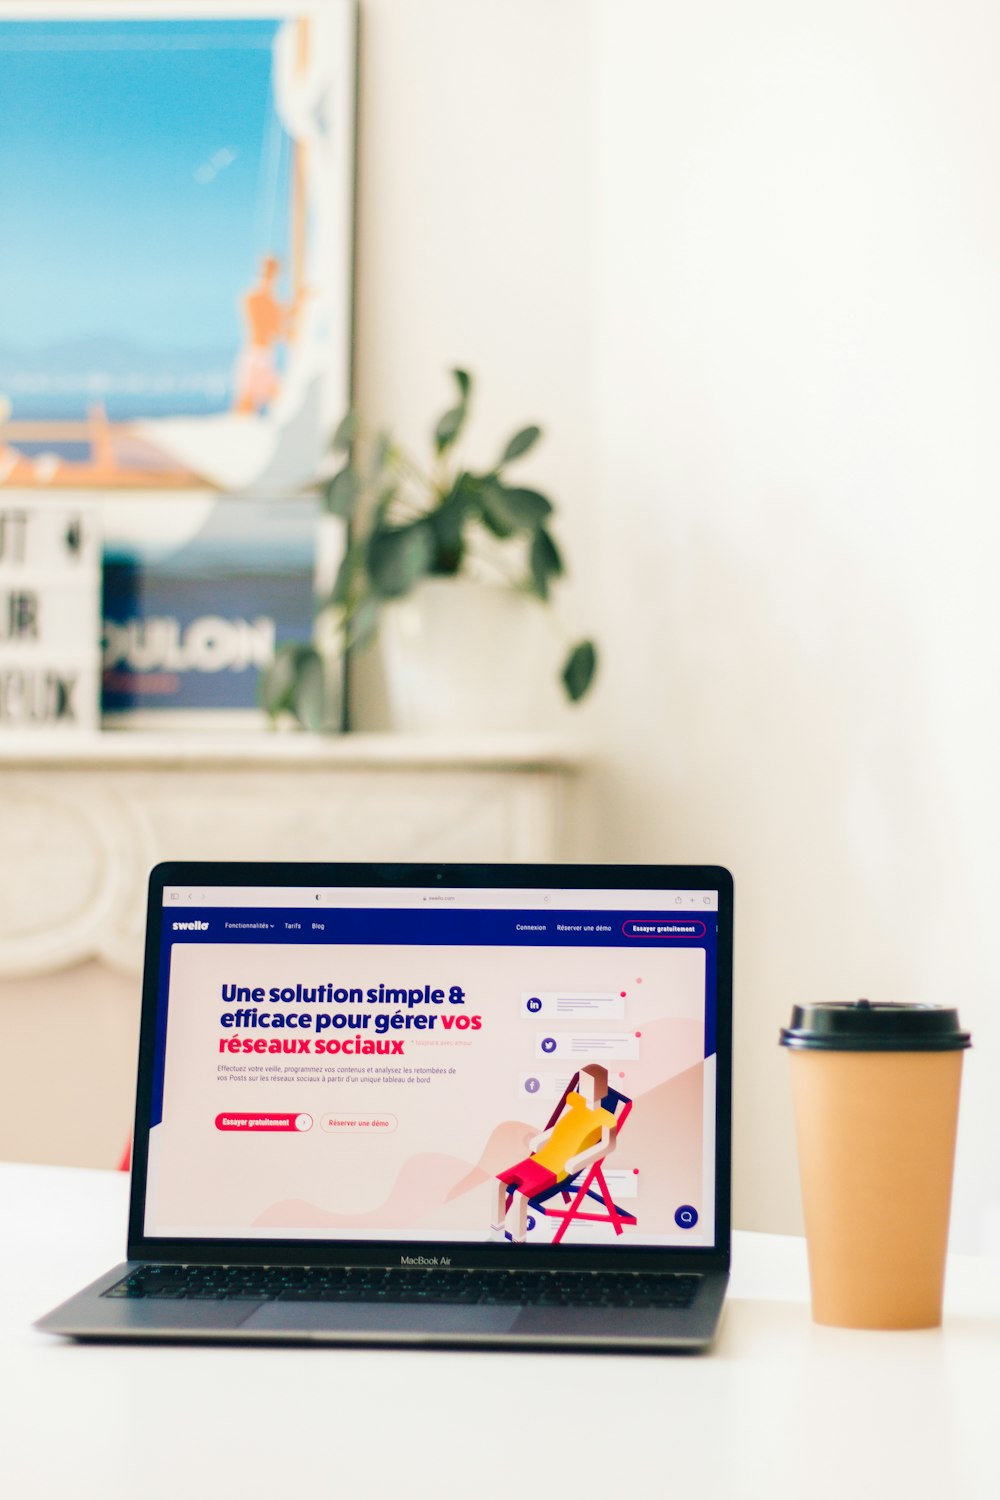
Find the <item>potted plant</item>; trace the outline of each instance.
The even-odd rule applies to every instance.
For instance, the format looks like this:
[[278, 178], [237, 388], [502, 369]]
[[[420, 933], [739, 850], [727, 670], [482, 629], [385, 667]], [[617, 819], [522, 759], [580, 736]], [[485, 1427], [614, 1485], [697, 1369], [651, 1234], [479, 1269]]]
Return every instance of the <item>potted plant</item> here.
[[[349, 522], [349, 543], [329, 598], [320, 605], [318, 636], [325, 648], [286, 643], [262, 678], [262, 704], [272, 717], [288, 710], [309, 728], [323, 728], [329, 713], [324, 692], [324, 654], [331, 649], [342, 657], [371, 641], [378, 630], [440, 659], [444, 645], [462, 651], [472, 666], [456, 679], [458, 692], [468, 689], [474, 669], [492, 692], [498, 675], [529, 674], [534, 662], [509, 660], [491, 671], [478, 659], [490, 639], [501, 649], [512, 642], [517, 601], [534, 601], [535, 609], [521, 616], [532, 621], [551, 600], [553, 587], [564, 574], [564, 562], [551, 530], [553, 503], [537, 490], [512, 483], [507, 471], [540, 440], [540, 427], [531, 424], [513, 434], [492, 466], [479, 472], [460, 463], [457, 446], [467, 423], [473, 382], [467, 371], [453, 370], [458, 397], [435, 425], [430, 463], [425, 469], [384, 432], [366, 433], [353, 409], [341, 421], [330, 446], [340, 466], [318, 486], [325, 511]], [[574, 703], [583, 698], [594, 680], [598, 656], [592, 640], [568, 644], [558, 672], [567, 698]], [[412, 651], [397, 675], [414, 689], [409, 697], [427, 702], [434, 697], [430, 675], [417, 669]], [[491, 600], [489, 616], [481, 613], [478, 630], [455, 586], [460, 583], [481, 600]], [[417, 600], [426, 612], [436, 598], [437, 623], [421, 625], [413, 610]], [[409, 612], [399, 610], [400, 601], [410, 601]]]

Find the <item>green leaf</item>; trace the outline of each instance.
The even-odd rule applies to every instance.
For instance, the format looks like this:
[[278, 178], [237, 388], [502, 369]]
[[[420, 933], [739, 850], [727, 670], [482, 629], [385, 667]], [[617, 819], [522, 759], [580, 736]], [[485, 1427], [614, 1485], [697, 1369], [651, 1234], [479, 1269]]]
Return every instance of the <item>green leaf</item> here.
[[451, 372], [459, 388], [459, 402], [443, 414], [436, 426], [434, 436], [436, 451], [440, 454], [455, 443], [463, 427], [467, 414], [469, 397], [471, 392], [471, 377], [464, 371], [455, 369]]
[[517, 432], [509, 441], [500, 460], [500, 467], [514, 460], [526, 453], [537, 441], [541, 435], [541, 429], [535, 425], [530, 425]]
[[295, 686], [291, 705], [294, 713], [304, 728], [316, 732], [323, 728], [326, 721], [327, 701], [324, 662], [314, 647], [305, 647], [300, 653], [298, 660]]
[[552, 503], [541, 493], [530, 489], [504, 487], [504, 502], [509, 513], [521, 527], [537, 527], [553, 513]]
[[488, 498], [485, 493], [483, 498], [482, 519], [487, 529], [500, 539], [506, 539], [514, 535], [514, 528], [510, 525], [490, 506]]
[[348, 453], [357, 435], [359, 423], [357, 414], [353, 409], [349, 409], [338, 425], [329, 445], [333, 452]]
[[482, 499], [484, 515], [490, 528], [500, 535], [509, 535], [516, 530], [536, 530], [553, 511], [552, 503], [537, 491], [506, 486], [493, 477], [483, 486]]
[[567, 695], [572, 702], [578, 702], [587, 693], [595, 676], [597, 665], [597, 656], [596, 649], [590, 640], [585, 640], [574, 647], [569, 654], [562, 672], [562, 679]]
[[272, 719], [283, 711], [292, 709], [298, 674], [298, 665], [302, 653], [310, 649], [297, 642], [285, 642], [278, 646], [271, 662], [262, 669], [258, 681], [258, 698], [263, 709]]
[[505, 502], [506, 490], [500, 481], [490, 477], [482, 486], [481, 499], [483, 520], [489, 529], [499, 538], [509, 538], [517, 528], [517, 522], [513, 519]]
[[370, 534], [373, 535], [386, 528], [386, 517], [389, 509], [398, 492], [398, 486], [394, 483], [390, 483], [381, 490], [372, 515], [371, 521]]
[[352, 585], [363, 559], [363, 553], [359, 547], [355, 546], [348, 549], [340, 564], [328, 602], [335, 606], [345, 605], [349, 598]]
[[322, 486], [322, 491], [325, 509], [330, 513], [346, 520], [352, 519], [361, 493], [361, 481], [356, 469], [349, 463]]
[[362, 602], [349, 621], [345, 642], [345, 650], [350, 651], [363, 646], [374, 636], [377, 628], [380, 600], [370, 595]]
[[465, 420], [466, 408], [464, 403], [450, 409], [440, 418], [435, 429], [434, 437], [437, 453], [442, 453], [456, 441]]
[[452, 487], [449, 498], [453, 497], [462, 501], [468, 509], [476, 508], [480, 503], [483, 481], [471, 472], [462, 470], [458, 475]]
[[396, 528], [383, 528], [369, 538], [366, 558], [368, 573], [375, 590], [383, 598], [393, 598], [406, 594], [429, 569], [435, 552], [433, 531], [425, 521], [421, 520], [410, 525]]
[[427, 520], [433, 530], [438, 553], [459, 555], [464, 551], [463, 532], [478, 499], [476, 486], [468, 474], [462, 473], [436, 509], [429, 513]]
[[380, 430], [373, 445], [371, 459], [371, 472], [373, 479], [377, 479], [389, 461], [392, 451], [392, 439], [390, 433], [386, 430]]
[[535, 591], [541, 599], [548, 600], [550, 591], [549, 586], [551, 579], [560, 576], [563, 572], [563, 563], [556, 545], [548, 532], [541, 525], [536, 532], [532, 542], [530, 557], [531, 576]]

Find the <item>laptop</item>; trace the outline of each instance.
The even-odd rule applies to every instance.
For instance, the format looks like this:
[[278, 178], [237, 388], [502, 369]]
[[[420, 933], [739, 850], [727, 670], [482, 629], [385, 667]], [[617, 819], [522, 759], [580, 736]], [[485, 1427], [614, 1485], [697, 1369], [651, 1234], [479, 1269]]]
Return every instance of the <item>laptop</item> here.
[[127, 1259], [34, 1325], [44, 1331], [87, 1340], [191, 1340], [657, 1351], [708, 1349], [720, 1319], [730, 1260], [732, 877], [715, 866], [262, 863], [178, 862], [159, 865], [150, 875]]

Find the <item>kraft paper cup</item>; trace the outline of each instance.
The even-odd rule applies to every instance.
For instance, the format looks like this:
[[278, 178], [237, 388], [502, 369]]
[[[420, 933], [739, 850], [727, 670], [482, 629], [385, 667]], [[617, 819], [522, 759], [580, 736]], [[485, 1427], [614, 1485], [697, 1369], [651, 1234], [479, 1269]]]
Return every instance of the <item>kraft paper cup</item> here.
[[781, 1042], [789, 1051], [814, 1321], [850, 1328], [908, 1329], [935, 1327], [941, 1322], [944, 1277], [963, 1050], [971, 1044], [969, 1034], [960, 1030], [956, 1010], [925, 1006], [876, 1004], [865, 1001], [794, 1008], [790, 1026], [781, 1032]]

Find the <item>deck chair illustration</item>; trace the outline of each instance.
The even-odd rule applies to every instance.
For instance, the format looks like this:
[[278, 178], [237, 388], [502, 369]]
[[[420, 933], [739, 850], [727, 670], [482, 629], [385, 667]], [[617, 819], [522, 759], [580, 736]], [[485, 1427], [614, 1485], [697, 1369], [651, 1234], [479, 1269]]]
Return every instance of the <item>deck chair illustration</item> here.
[[[614, 1151], [619, 1133], [631, 1110], [632, 1100], [608, 1086], [606, 1068], [593, 1063], [573, 1075], [542, 1132], [530, 1142], [533, 1154], [498, 1176], [497, 1220], [494, 1229], [510, 1224], [509, 1238], [522, 1243], [526, 1234], [528, 1208], [547, 1217], [561, 1219], [552, 1243], [559, 1243], [574, 1220], [611, 1224], [618, 1236], [626, 1225], [635, 1225], [636, 1218], [615, 1204], [602, 1169], [606, 1158]], [[567, 1135], [578, 1137], [565, 1152]], [[560, 1136], [565, 1155], [558, 1150]], [[516, 1194], [515, 1213], [510, 1212]]]

